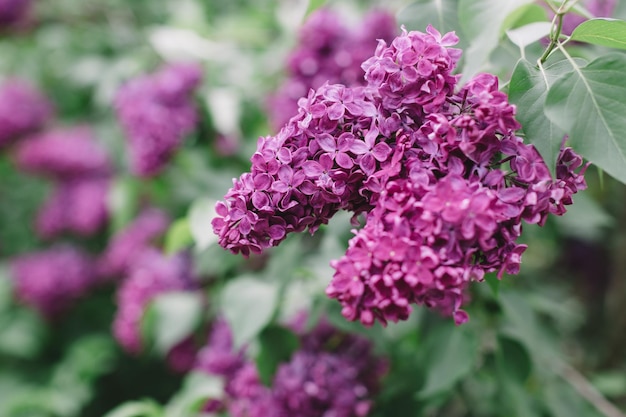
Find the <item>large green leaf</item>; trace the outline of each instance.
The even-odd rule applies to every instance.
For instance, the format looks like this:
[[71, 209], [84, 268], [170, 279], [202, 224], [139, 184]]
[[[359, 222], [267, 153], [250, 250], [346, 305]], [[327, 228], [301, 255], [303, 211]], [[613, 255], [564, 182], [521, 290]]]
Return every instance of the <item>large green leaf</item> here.
[[459, 23], [457, 14], [458, 6], [458, 0], [439, 0], [435, 1], [429, 0], [417, 0], [399, 11], [397, 14], [397, 19], [399, 24], [405, 25], [408, 30], [415, 30], [424, 31], [429, 24], [432, 24], [436, 29], [442, 33], [459, 30]]
[[603, 46], [621, 49], [626, 49], [626, 21], [614, 19], [598, 18], [600, 19], [592, 19], [584, 22], [577, 27], [571, 35], [571, 39], [582, 42]]
[[464, 53], [465, 64], [462, 71], [463, 75], [462, 82], [468, 80], [486, 64], [492, 51], [497, 47], [501, 34], [514, 23], [514, 19], [507, 19], [507, 17], [520, 8], [534, 2], [532, 0], [459, 0], [459, 20], [464, 33], [470, 45]]
[[571, 64], [567, 61], [560, 61], [544, 68], [544, 72], [526, 60], [520, 60], [514, 69], [509, 87], [509, 100], [517, 106], [517, 117], [526, 136], [526, 142], [533, 144], [542, 156], [554, 176], [556, 161], [565, 132], [550, 120], [544, 113], [544, 105], [550, 86], [560, 75], [571, 70]]
[[277, 307], [279, 296], [279, 287], [273, 282], [263, 281], [257, 278], [244, 276], [231, 281], [225, 286], [221, 295], [222, 310], [232, 330], [235, 347], [239, 347], [253, 339], [271, 320]]
[[166, 354], [175, 345], [191, 334], [201, 320], [204, 301], [201, 293], [183, 292], [170, 292], [159, 295], [151, 302], [150, 307], [152, 318], [150, 321], [155, 348], [160, 354]]
[[283, 362], [287, 362], [290, 359], [293, 352], [297, 350], [300, 344], [297, 335], [288, 329], [280, 326], [269, 326], [261, 332], [259, 336], [259, 352], [256, 358], [256, 363], [260, 378], [265, 384], [269, 386], [279, 364]]
[[450, 388], [459, 380], [474, 368], [478, 354], [478, 341], [476, 335], [469, 326], [456, 327], [451, 323], [443, 323], [431, 334], [426, 336], [426, 341], [423, 360], [426, 361], [426, 373], [424, 385], [418, 394], [420, 398], [424, 399], [440, 393]]
[[626, 116], [626, 101], [626, 85], [624, 81], [626, 74], [626, 55], [612, 54], [598, 58], [583, 68], [575, 67], [575, 70], [562, 76], [554, 83], [547, 96], [545, 106], [547, 116], [568, 134], [573, 148], [615, 178], [626, 184]]

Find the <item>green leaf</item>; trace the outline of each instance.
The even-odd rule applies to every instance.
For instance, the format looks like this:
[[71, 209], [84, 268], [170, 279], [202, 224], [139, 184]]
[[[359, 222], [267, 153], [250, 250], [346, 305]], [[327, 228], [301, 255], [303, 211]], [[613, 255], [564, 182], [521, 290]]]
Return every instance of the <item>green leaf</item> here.
[[135, 180], [131, 178], [120, 178], [116, 179], [107, 196], [107, 205], [108, 209], [111, 214], [111, 221], [113, 232], [119, 231], [134, 217], [137, 207], [137, 202], [138, 186]]
[[484, 276], [486, 282], [490, 288], [493, 294], [496, 298], [498, 297], [499, 289], [501, 281], [497, 276], [497, 274], [493, 273], [489, 273]]
[[519, 342], [506, 336], [498, 335], [498, 350], [496, 356], [497, 364], [501, 372], [505, 373], [510, 379], [517, 381], [522, 385], [528, 378], [532, 369], [532, 363], [531, 358], [526, 348]]
[[297, 350], [300, 344], [297, 335], [285, 328], [280, 326], [268, 326], [259, 334], [259, 345], [260, 343], [259, 353], [256, 358], [256, 363], [260, 378], [264, 384], [269, 386], [279, 364], [285, 362], [289, 361], [294, 351]]
[[127, 402], [117, 407], [108, 413], [103, 416], [105, 417], [159, 417], [163, 415], [160, 406], [154, 401], [150, 399], [143, 399], [145, 400]]
[[426, 364], [426, 375], [424, 385], [418, 394], [419, 398], [424, 399], [440, 393], [450, 388], [474, 368], [478, 354], [478, 340], [476, 335], [469, 326], [456, 327], [450, 321], [439, 326], [429, 335], [425, 335], [424, 355], [423, 359]]
[[164, 250], [166, 254], [174, 254], [190, 246], [193, 242], [193, 238], [191, 233], [190, 224], [187, 218], [182, 218], [175, 221], [169, 228], [166, 234], [164, 246]]
[[573, 416], [598, 417], [603, 416], [599, 412], [581, 397], [581, 396], [565, 383], [557, 380], [546, 383], [544, 388], [545, 401], [551, 416], [558, 417], [569, 417]]
[[195, 329], [202, 318], [202, 313], [204, 304], [204, 300], [201, 293], [186, 292], [170, 292], [159, 295], [153, 299], [149, 307], [152, 317], [150, 321], [152, 338], [156, 351], [164, 355], [175, 345], [191, 334]]
[[424, 31], [430, 23], [440, 32], [445, 33], [452, 31], [458, 31], [460, 27], [457, 14], [458, 6], [458, 0], [442, 0], [438, 1], [426, 0], [418, 0], [406, 6], [397, 13], [398, 24], [405, 25], [408, 30], [413, 30]]
[[[193, 416], [200, 415], [201, 410], [204, 405], [210, 399], [219, 399], [223, 397], [224, 383], [223, 378], [201, 372], [192, 372], [186, 375], [182, 390], [177, 393], [169, 402], [166, 406], [164, 412], [164, 417], [177, 416]], [[206, 417], [212, 416], [212, 414], [207, 414]]]
[[626, 21], [616, 19], [600, 18], [585, 21], [575, 28], [571, 36], [571, 40], [602, 46], [621, 49], [626, 49]]
[[560, 61], [544, 68], [543, 73], [534, 65], [525, 60], [520, 60], [516, 66], [512, 75], [509, 87], [509, 101], [517, 106], [517, 118], [522, 125], [522, 129], [526, 136], [526, 142], [534, 145], [543, 158], [554, 177], [556, 162], [565, 132], [552, 122], [544, 113], [544, 104], [550, 87], [558, 77], [567, 71], [571, 70], [571, 64], [567, 61]]
[[212, 219], [216, 216], [215, 208], [216, 200], [207, 198], [199, 198], [191, 205], [188, 216], [190, 232], [196, 244], [198, 251], [202, 251], [209, 247], [213, 243], [217, 242], [218, 238], [213, 231], [211, 223]]
[[275, 283], [263, 281], [257, 278], [244, 276], [226, 283], [221, 295], [221, 304], [224, 315], [232, 330], [235, 348], [238, 348], [252, 339], [271, 321], [277, 307], [279, 296], [279, 288]]
[[555, 81], [546, 98], [545, 110], [548, 117], [569, 135], [570, 145], [584, 157], [590, 160], [619, 181], [626, 183], [626, 118], [626, 101], [626, 86], [624, 82], [626, 63], [626, 55], [612, 54], [597, 58], [584, 68], [576, 67], [574, 71], [566, 74]]
[[323, 6], [324, 6], [327, 1], [328, 0], [309, 0], [307, 10], [305, 16], [307, 16]]
[[547, 22], [533, 22], [515, 29], [507, 30], [506, 33], [510, 40], [521, 49], [523, 49], [527, 46], [549, 35], [551, 28], [551, 23]]
[[514, 19], [506, 18], [521, 7], [533, 2], [533, 0], [460, 0], [459, 7], [459, 20], [464, 33], [471, 45], [464, 52], [465, 64], [462, 71], [463, 75], [461, 84], [468, 80], [485, 66], [492, 51], [497, 47], [501, 34], [514, 23]]

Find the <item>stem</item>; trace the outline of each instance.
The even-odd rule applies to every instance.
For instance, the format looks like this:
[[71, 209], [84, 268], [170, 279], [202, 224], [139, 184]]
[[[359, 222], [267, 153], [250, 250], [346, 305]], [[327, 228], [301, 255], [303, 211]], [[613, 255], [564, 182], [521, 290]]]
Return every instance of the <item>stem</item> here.
[[541, 65], [545, 62], [550, 54], [557, 46], [562, 28], [563, 19], [564, 13], [559, 9], [553, 20], [552, 25], [554, 29], [554, 24], [556, 20], [556, 29], [551, 30], [550, 39], [550, 43], [538, 61]]
[[566, 381], [584, 398], [606, 417], [625, 417], [624, 413], [613, 404], [606, 399], [582, 374], [570, 365], [565, 363], [562, 363], [557, 366], [557, 373]]

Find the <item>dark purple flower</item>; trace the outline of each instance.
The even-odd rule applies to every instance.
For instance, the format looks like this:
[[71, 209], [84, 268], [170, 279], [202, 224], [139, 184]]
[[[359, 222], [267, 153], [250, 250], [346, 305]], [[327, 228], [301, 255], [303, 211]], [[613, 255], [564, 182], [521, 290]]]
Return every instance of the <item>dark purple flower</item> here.
[[260, 138], [250, 173], [244, 173], [218, 205], [213, 227], [223, 248], [246, 254], [279, 244], [288, 233], [308, 230], [312, 233], [340, 209], [366, 214], [366, 223], [350, 241], [345, 256], [331, 263], [336, 271], [326, 293], [341, 302], [343, 315], [350, 320], [358, 320], [367, 325], [408, 319], [414, 305], [423, 305], [453, 317], [458, 325], [469, 319], [462, 307], [465, 291], [471, 281], [481, 281], [487, 272], [518, 274], [525, 245], [516, 243], [522, 232], [522, 220], [542, 225], [550, 213], [562, 216], [574, 193], [585, 188], [583, 159], [568, 148], [563, 148], [557, 162], [556, 178], [552, 178], [539, 152], [514, 134], [521, 127], [515, 119], [515, 107], [499, 89], [497, 76], [479, 73], [460, 89], [455, 85], [459, 77], [451, 74], [461, 53], [452, 47], [458, 40], [453, 33], [442, 35], [430, 26], [426, 33], [405, 31], [388, 45], [381, 41], [373, 57], [363, 63], [368, 84], [365, 88], [326, 84], [299, 100], [298, 113], [273, 137]]
[[0, 0], [0, 30], [17, 26], [24, 22], [28, 16], [32, 5], [32, 0]]
[[[26, 82], [17, 78], [12, 78], [4, 81], [0, 86], [0, 146], [4, 146], [26, 135], [34, 132], [42, 128], [50, 119], [52, 115], [52, 107], [48, 100], [38, 91]], [[2, 0], [0, 0], [0, 26], [2, 19]]]
[[130, 167], [133, 174], [144, 177], [156, 175], [161, 171], [181, 144], [185, 136], [194, 131], [198, 118], [197, 110], [192, 97], [193, 91], [201, 81], [201, 68], [192, 64], [178, 64], [165, 67], [158, 72], [133, 79], [121, 88], [116, 96], [115, 105], [117, 116], [126, 134], [130, 155]]
[[17, 298], [36, 309], [46, 318], [54, 318], [63, 312], [98, 283], [92, 258], [77, 248], [67, 246], [57, 246], [50, 249], [21, 256], [12, 262], [12, 272]]

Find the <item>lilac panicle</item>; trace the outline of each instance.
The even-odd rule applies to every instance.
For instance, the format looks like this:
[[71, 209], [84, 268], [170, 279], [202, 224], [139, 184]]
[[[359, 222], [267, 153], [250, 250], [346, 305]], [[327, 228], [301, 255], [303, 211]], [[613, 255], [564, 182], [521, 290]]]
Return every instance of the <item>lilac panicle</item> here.
[[378, 392], [380, 380], [386, 371], [386, 362], [373, 355], [371, 342], [359, 336], [343, 333], [322, 320], [313, 330], [306, 332], [300, 328], [296, 330], [301, 345], [288, 362], [280, 364], [269, 387], [262, 384], [255, 363], [245, 359], [243, 350], [235, 351], [232, 345], [232, 338], [228, 325], [221, 319], [215, 323], [207, 346], [201, 350], [195, 369], [224, 377], [226, 383], [224, 397], [212, 399], [206, 405], [207, 411], [227, 410], [232, 417], [269, 416], [285, 417], [293, 415], [307, 417], [330, 415], [341, 417], [361, 417], [367, 415], [372, 405], [372, 397]]
[[[0, 86], [0, 147], [5, 146], [18, 139], [26, 135], [34, 132], [42, 128], [50, 119], [52, 115], [52, 107], [50, 103], [40, 92], [23, 80], [16, 78], [12, 78], [4, 81]], [[2, 6], [0, 3], [0, 14], [2, 14]], [[0, 16], [0, 25], [3, 18]]]
[[108, 212], [106, 198], [111, 182], [105, 178], [87, 178], [60, 182], [58, 184], [40, 209], [36, 221], [36, 232], [40, 237], [48, 239], [67, 232], [82, 236], [90, 236], [102, 229], [108, 219]]
[[189, 259], [183, 254], [168, 257], [154, 249], [150, 249], [143, 252], [132, 268], [128, 276], [122, 283], [118, 289], [116, 299], [118, 308], [113, 323], [113, 334], [121, 346], [130, 353], [137, 354], [142, 351], [141, 324], [142, 317], [149, 302], [153, 300], [157, 295], [168, 292], [193, 290], [194, 284]]
[[198, 120], [197, 110], [191, 94], [201, 81], [201, 68], [194, 64], [174, 64], [163, 68], [158, 72], [133, 79], [123, 86], [116, 95], [115, 106], [117, 117], [126, 135], [130, 157], [130, 167], [133, 174], [143, 177], [149, 177], [157, 174], [163, 169], [186, 136], [194, 130]]
[[289, 54], [287, 68], [287, 78], [281, 87], [269, 100], [268, 108], [272, 126], [278, 131], [297, 111], [299, 98], [305, 95], [311, 88], [316, 89], [327, 82], [333, 84], [343, 84], [351, 87], [365, 84], [363, 69], [360, 67], [362, 62], [369, 57], [379, 38], [390, 42], [396, 34], [397, 28], [394, 17], [387, 12], [376, 10], [371, 12], [353, 29], [344, 25], [341, 17], [327, 8], [321, 8], [311, 14], [300, 30], [296, 48]]
[[93, 176], [106, 176], [112, 172], [112, 165], [106, 150], [99, 145], [90, 128], [86, 127], [75, 127], [71, 128], [53, 130], [29, 137], [19, 145], [16, 154], [16, 162], [21, 169], [29, 172], [48, 176], [57, 180], [71, 180], [80, 177]]
[[128, 274], [133, 265], [140, 256], [142, 252], [149, 248], [152, 243], [166, 232], [170, 222], [168, 215], [159, 209], [150, 208], [143, 211], [124, 229], [119, 232], [110, 239], [107, 247], [104, 253], [99, 260], [99, 270], [101, 275], [108, 277], [120, 277]]
[[497, 76], [479, 73], [464, 86], [457, 86], [458, 76], [452, 74], [461, 52], [452, 47], [458, 40], [454, 33], [442, 35], [429, 25], [425, 33], [404, 31], [389, 44], [381, 40], [373, 57], [363, 62], [367, 86], [354, 88], [326, 84], [299, 101], [299, 111], [275, 137], [260, 138], [250, 172], [242, 175], [216, 208], [218, 216], [211, 222], [222, 246], [236, 253], [257, 252], [280, 243], [288, 233], [308, 230], [312, 233], [340, 209], [365, 214], [365, 226], [355, 232], [344, 257], [332, 262], [335, 272], [326, 294], [341, 301], [344, 317], [369, 325], [407, 319], [414, 305], [426, 305], [454, 318], [459, 325], [469, 318], [462, 308], [464, 290], [471, 281], [481, 281], [487, 272], [518, 274], [525, 245], [516, 243], [522, 232], [522, 221], [543, 225], [549, 214], [562, 215], [576, 192], [585, 188], [583, 159], [569, 148], [562, 147], [554, 179], [536, 149], [514, 134], [521, 127], [515, 118], [515, 108], [498, 88]]
[[36, 309], [46, 318], [54, 318], [66, 310], [77, 300], [83, 296], [93, 287], [98, 284], [92, 259], [79, 249], [69, 246], [57, 246], [47, 250], [32, 253], [16, 258], [12, 263], [12, 273], [17, 298]]

